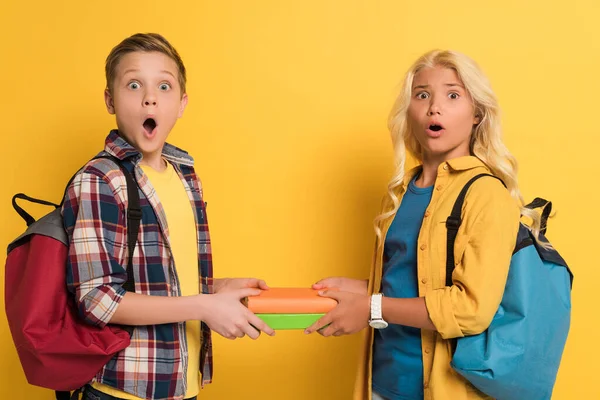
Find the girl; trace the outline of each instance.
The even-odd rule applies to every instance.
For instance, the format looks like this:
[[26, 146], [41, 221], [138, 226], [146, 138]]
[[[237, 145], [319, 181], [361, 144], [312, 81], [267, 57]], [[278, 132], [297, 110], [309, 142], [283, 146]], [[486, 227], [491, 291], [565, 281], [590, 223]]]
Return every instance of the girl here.
[[[314, 285], [315, 289], [336, 288], [340, 291], [322, 290], [321, 295], [337, 299], [338, 306], [305, 331], [310, 333], [318, 330], [323, 336], [351, 334], [371, 325], [366, 335], [354, 398], [358, 400], [373, 399], [395, 400], [400, 399], [480, 399], [488, 398], [452, 369], [453, 339], [481, 333], [488, 327], [501, 302], [521, 214], [532, 218], [532, 228], [537, 238], [540, 227], [539, 215], [526, 209], [518, 187], [516, 161], [501, 141], [498, 103], [487, 79], [473, 60], [457, 52], [435, 50], [420, 57], [407, 73], [402, 91], [391, 112], [389, 120], [397, 167], [383, 202], [382, 213], [374, 220], [377, 239], [374, 261], [368, 282], [340, 277], [322, 279]], [[468, 191], [462, 211], [462, 222], [454, 245], [455, 263], [451, 286], [445, 286], [446, 262], [446, 221], [461, 189], [473, 177], [482, 173], [491, 173], [503, 181], [506, 188], [496, 178], [483, 178], [474, 183]], [[420, 162], [419, 166], [405, 173], [406, 150]]]

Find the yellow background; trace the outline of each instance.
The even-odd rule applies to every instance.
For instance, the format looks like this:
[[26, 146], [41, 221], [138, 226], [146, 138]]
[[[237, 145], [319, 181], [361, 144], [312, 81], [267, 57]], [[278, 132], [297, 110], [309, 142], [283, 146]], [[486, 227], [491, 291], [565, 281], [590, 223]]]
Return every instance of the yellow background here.
[[[105, 135], [115, 125], [103, 105], [103, 62], [111, 48], [130, 33], [153, 31], [162, 33], [180, 50], [189, 72], [189, 107], [169, 140], [194, 155], [204, 184], [214, 246], [216, 276], [260, 276], [273, 286], [305, 286], [327, 275], [367, 276], [374, 236], [371, 223], [392, 170], [392, 152], [385, 121], [404, 72], [418, 55], [432, 48], [453, 48], [473, 56], [489, 75], [504, 111], [505, 141], [520, 162], [520, 183], [528, 201], [538, 195], [552, 200], [558, 213], [549, 228], [549, 236], [575, 272], [572, 327], [553, 399], [600, 399], [597, 288], [600, 277], [596, 255], [598, 246], [598, 107], [600, 59], [600, 3], [596, 0], [549, 1], [545, 0], [459, 1], [293, 0], [219, 1], [84, 1], [52, 2], [3, 1], [0, 10], [2, 96], [1, 158], [3, 169], [0, 202], [0, 245], [2, 249], [26, 227], [10, 206], [10, 197], [18, 191], [58, 202], [68, 177], [102, 147]], [[280, 331], [275, 338], [262, 337], [257, 341], [215, 339], [215, 383], [201, 392], [200, 399], [349, 399], [354, 375], [358, 337], [327, 338]], [[0, 319], [0, 398], [52, 399], [52, 393], [26, 384], [3, 313]]]

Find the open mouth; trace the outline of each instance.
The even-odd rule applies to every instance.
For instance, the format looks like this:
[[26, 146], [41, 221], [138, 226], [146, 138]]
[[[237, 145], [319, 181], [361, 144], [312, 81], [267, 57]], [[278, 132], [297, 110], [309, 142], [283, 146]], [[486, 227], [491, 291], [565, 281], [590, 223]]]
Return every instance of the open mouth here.
[[148, 134], [152, 134], [157, 125], [156, 121], [152, 118], [148, 118], [144, 121], [143, 126], [145, 130]]
[[433, 124], [429, 126], [429, 129], [434, 132], [437, 132], [443, 129], [443, 127], [439, 125], [435, 124]]

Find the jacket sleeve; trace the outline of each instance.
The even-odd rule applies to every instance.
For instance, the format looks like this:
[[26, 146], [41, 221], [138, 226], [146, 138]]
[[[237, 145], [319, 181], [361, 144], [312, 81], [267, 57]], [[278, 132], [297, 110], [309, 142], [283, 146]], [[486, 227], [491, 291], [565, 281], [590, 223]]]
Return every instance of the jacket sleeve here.
[[69, 246], [67, 264], [67, 284], [69, 291], [74, 294], [80, 317], [89, 324], [102, 327], [110, 321], [125, 293], [122, 285], [127, 279], [126, 267], [127, 245], [126, 217], [124, 207], [108, 177], [96, 170], [91, 169], [78, 174], [68, 188], [62, 210], [64, 224], [69, 240]]
[[478, 334], [487, 329], [499, 307], [504, 292], [513, 250], [515, 246], [521, 212], [516, 202], [498, 180], [484, 178], [474, 183], [468, 193], [462, 210], [463, 220], [457, 236], [454, 249], [455, 255], [455, 267], [452, 277], [453, 286], [428, 291], [425, 295], [426, 304], [431, 320], [442, 337], [446, 339]]

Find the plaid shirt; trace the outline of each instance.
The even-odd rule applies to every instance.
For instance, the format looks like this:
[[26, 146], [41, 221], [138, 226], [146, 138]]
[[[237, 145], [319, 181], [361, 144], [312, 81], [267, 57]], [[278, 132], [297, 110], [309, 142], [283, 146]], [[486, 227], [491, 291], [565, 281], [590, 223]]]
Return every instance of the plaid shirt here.
[[[127, 237], [127, 194], [125, 177], [117, 165], [108, 159], [96, 159], [89, 162], [76, 176], [66, 193], [62, 213], [70, 244], [67, 266], [67, 282], [69, 290], [74, 294], [81, 318], [90, 324], [102, 327], [110, 321], [125, 293], [122, 286], [127, 277], [126, 268], [128, 260]], [[145, 399], [182, 399], [186, 391], [187, 350], [185, 322], [177, 323], [134, 327], [129, 347], [115, 355], [93, 379]], [[137, 244], [133, 256], [133, 266], [136, 293], [157, 296], [180, 296], [181, 294], [173, 258], [169, 248], [169, 233], [164, 211], [153, 188], [139, 166], [141, 154], [113, 130], [108, 135], [104, 152], [126, 161], [126, 165], [138, 181], [142, 216]], [[201, 293], [212, 293], [212, 264], [211, 249], [205, 205], [202, 199], [202, 188], [193, 168], [193, 160], [186, 152], [165, 143], [162, 156], [173, 165], [185, 188], [195, 215], [197, 231], [199, 276]], [[202, 384], [210, 383], [212, 378], [212, 356], [211, 333], [206, 324], [202, 323], [202, 346], [200, 358], [200, 367], [203, 374]]]

